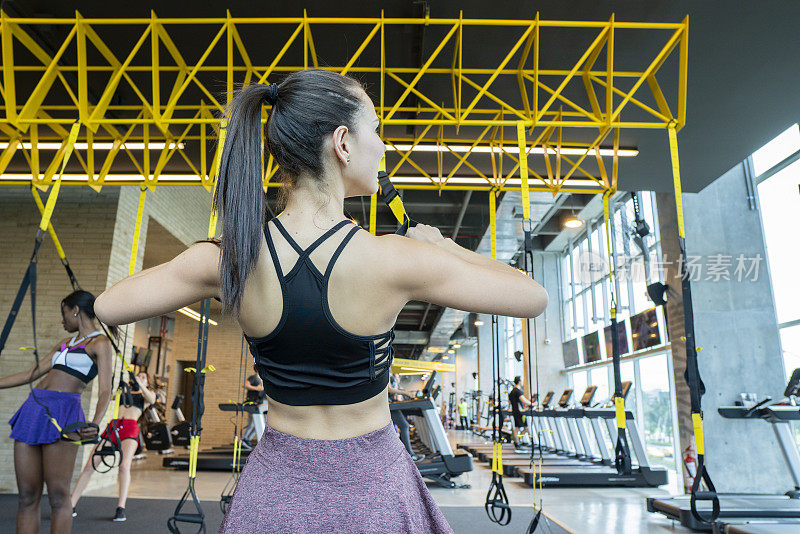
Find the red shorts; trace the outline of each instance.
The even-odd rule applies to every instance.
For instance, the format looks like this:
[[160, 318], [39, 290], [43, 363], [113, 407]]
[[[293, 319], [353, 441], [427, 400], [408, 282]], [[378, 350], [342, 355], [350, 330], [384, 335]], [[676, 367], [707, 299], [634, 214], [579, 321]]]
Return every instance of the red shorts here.
[[140, 429], [136, 420], [132, 419], [116, 419], [111, 421], [102, 434], [101, 437], [108, 440], [115, 445], [119, 446], [116, 439], [113, 429], [115, 424], [120, 441], [127, 439], [133, 439], [138, 440]]

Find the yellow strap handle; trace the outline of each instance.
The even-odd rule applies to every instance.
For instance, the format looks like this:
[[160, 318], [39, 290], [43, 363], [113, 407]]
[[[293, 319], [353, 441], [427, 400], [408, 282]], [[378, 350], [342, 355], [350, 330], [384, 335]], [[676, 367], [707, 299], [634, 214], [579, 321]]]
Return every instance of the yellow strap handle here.
[[118, 419], [121, 394], [121, 390], [117, 389], [115, 396], [114, 403], [114, 408], [109, 419], [109, 424], [112, 420]]
[[192, 436], [190, 439], [190, 448], [189, 471], [189, 478], [192, 479], [196, 477], [196, 470], [197, 460], [199, 448], [199, 436]]
[[672, 121], [668, 127], [668, 131], [674, 189], [677, 215], [678, 229], [680, 238], [685, 238], [684, 220], [683, 216], [682, 199], [682, 192], [680, 174], [678, 145], [677, 143], [676, 122]]
[[214, 176], [214, 181], [217, 182], [216, 178], [219, 176], [221, 159], [225, 141], [227, 128], [227, 118], [221, 118], [218, 136], [218, 141], [213, 163], [212, 172]]
[[697, 413], [692, 413], [692, 419], [695, 439], [697, 454], [700, 455], [704, 455], [704, 439], [703, 424], [703, 420], [701, 415]]
[[59, 175], [48, 197], [44, 212], [39, 227], [42, 232], [47, 231], [53, 213], [60, 189], [61, 183], [66, 165], [73, 151], [75, 142], [76, 142], [80, 127], [80, 123], [76, 122], [71, 127], [60, 169]]
[[[60, 260], [65, 260], [66, 256], [58, 238], [52, 225], [49, 221], [48, 224], [47, 229], [59, 256]], [[31, 192], [34, 198], [34, 200], [41, 215], [44, 216], [45, 211], [45, 207], [35, 186], [31, 186]]]
[[618, 429], [625, 429], [626, 427], [625, 402], [623, 397], [614, 397], [615, 406], [616, 422]]
[[523, 219], [530, 219], [530, 200], [529, 195], [528, 172], [527, 151], [525, 129], [524, 121], [516, 121], [519, 152], [519, 166], [521, 181], [522, 204], [523, 212]]
[[371, 195], [370, 200], [369, 230], [372, 235], [376, 235], [377, 227], [376, 221], [377, 213], [377, 206], [378, 196], [376, 192], [375, 194]]
[[[212, 365], [208, 365], [201, 370], [201, 374], [202, 373], [212, 372], [216, 370], [214, 366]], [[186, 372], [196, 372], [196, 368], [194, 367], [187, 367], [183, 369]]]
[[490, 251], [492, 259], [496, 259], [496, 193], [493, 188], [489, 193], [489, 203], [490, 225]]
[[136, 262], [138, 254], [138, 248], [141, 230], [146, 193], [146, 187], [142, 186], [140, 190], [139, 198], [137, 208], [137, 213], [134, 227], [132, 248], [131, 249], [131, 254], [129, 264], [128, 276], [132, 276], [135, 271]]

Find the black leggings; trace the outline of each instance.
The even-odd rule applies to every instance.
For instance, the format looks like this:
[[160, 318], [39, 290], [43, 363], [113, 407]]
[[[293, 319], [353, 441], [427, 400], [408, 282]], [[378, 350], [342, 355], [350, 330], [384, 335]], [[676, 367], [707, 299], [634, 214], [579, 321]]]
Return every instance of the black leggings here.
[[394, 410], [390, 412], [392, 421], [399, 428], [400, 438], [408, 452], [411, 456], [415, 456], [411, 446], [409, 430], [410, 426], [404, 415], [400, 411]]
[[470, 427], [468, 419], [468, 417], [463, 415], [461, 416], [460, 417], [460, 422], [463, 429], [468, 430]]

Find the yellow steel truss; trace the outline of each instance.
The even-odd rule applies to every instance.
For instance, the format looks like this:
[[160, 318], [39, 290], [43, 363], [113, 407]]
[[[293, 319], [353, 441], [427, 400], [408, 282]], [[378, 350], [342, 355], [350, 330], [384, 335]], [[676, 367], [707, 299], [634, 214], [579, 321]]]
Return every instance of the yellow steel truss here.
[[[383, 135], [386, 126], [419, 126], [415, 136], [385, 135], [390, 173], [399, 189], [519, 190], [520, 186], [517, 136], [504, 140], [504, 128], [523, 124], [527, 133], [527, 157], [542, 157], [546, 174], [531, 172], [533, 190], [589, 192], [616, 190], [620, 129], [682, 127], [686, 119], [686, 81], [688, 46], [688, 18], [678, 23], [585, 21], [527, 20], [361, 18], [235, 18], [187, 18], [91, 19], [77, 13], [73, 19], [12, 18], [0, 12], [3, 116], [0, 120], [0, 184], [25, 183], [47, 188], [67, 149], [68, 127], [77, 120], [83, 127], [76, 155], [84, 173], [64, 176], [64, 185], [83, 184], [99, 190], [103, 185], [201, 185], [211, 189], [218, 157], [207, 157], [214, 146], [225, 101], [216, 92], [223, 76], [227, 95], [240, 83], [267, 82], [280, 75], [311, 66], [379, 79], [377, 110]], [[391, 65], [387, 56], [386, 29], [400, 25], [425, 25], [437, 32], [434, 50], [419, 68]], [[615, 70], [615, 38], [622, 32], [642, 32], [661, 48], [638, 71]], [[320, 65], [313, 34], [328, 26], [364, 38], [343, 66]], [[584, 33], [591, 43], [573, 63], [559, 68], [543, 68], [539, 50], [561, 30]], [[501, 29], [508, 42], [504, 57], [492, 68], [474, 65], [464, 53], [464, 39], [474, 39], [489, 28]], [[281, 49], [270, 53], [267, 62], [254, 62], [265, 54], [247, 49], [247, 35], [259, 27], [290, 34]], [[678, 88], [676, 102], [668, 102], [655, 76], [676, 49]], [[59, 28], [64, 39], [52, 55], [38, 44], [31, 29], [43, 25]], [[191, 26], [194, 52], [205, 37], [205, 46], [196, 60], [189, 60], [173, 35]], [[429, 173], [413, 157], [423, 149], [437, 151], [437, 173]], [[137, 36], [128, 48], [112, 50], [107, 37], [122, 30]], [[282, 186], [275, 180], [277, 168], [271, 157], [264, 158], [264, 189]], [[30, 166], [30, 174], [16, 175], [5, 172], [18, 150]], [[124, 154], [137, 172], [121, 176], [112, 173], [119, 154]], [[450, 101], [439, 102], [423, 88], [450, 86]], [[136, 96], [136, 105], [115, 104], [115, 97], [122, 87]], [[105, 79], [98, 99], [89, 99], [89, 77]], [[488, 153], [492, 164], [492, 175], [480, 171], [475, 161]], [[164, 172], [171, 160], [185, 166], [187, 174], [178, 176]], [[185, 142], [200, 143], [197, 162], [181, 149]], [[303, 64], [291, 64], [286, 57], [302, 48]], [[574, 133], [588, 129], [598, 132], [590, 142]], [[413, 169], [417, 182], [402, 181], [403, 169]], [[374, 64], [362, 59], [377, 50], [380, 60]], [[401, 92], [399, 97], [389, 102], [387, 89]], [[42, 155], [52, 158], [42, 173]], [[132, 143], [143, 143], [143, 151], [131, 149]], [[576, 85], [580, 88], [581, 102], [574, 97]], [[510, 160], [512, 168], [503, 170], [503, 160]], [[154, 162], [149, 150], [159, 146]], [[224, 62], [215, 59], [224, 49]], [[474, 178], [464, 183], [463, 172]], [[495, 39], [492, 46], [502, 48], [503, 44]], [[411, 94], [418, 104], [408, 105]], [[195, 96], [186, 96], [190, 86]], [[610, 173], [604, 160], [610, 158]]]

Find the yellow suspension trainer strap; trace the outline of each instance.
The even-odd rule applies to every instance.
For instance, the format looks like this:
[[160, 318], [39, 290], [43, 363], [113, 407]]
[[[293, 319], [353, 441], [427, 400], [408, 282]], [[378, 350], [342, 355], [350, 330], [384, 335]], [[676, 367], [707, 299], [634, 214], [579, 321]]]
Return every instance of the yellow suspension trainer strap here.
[[[501, 439], [502, 413], [500, 374], [500, 354], [499, 325], [497, 315], [492, 315], [491, 322], [492, 350], [492, 382], [494, 403], [492, 407], [492, 437], [493, 445], [492, 468], [492, 479], [486, 496], [485, 510], [490, 520], [502, 526], [509, 524], [512, 511], [509, 505], [509, 500], [503, 485], [502, 446]], [[496, 260], [496, 190], [492, 189], [489, 194], [491, 258]]]
[[400, 225], [395, 234], [405, 235], [408, 229], [417, 225], [417, 222], [413, 220], [407, 215], [402, 199], [396, 189], [393, 185], [386, 171], [385, 156], [381, 160], [378, 175], [378, 180], [380, 187], [381, 196], [385, 204], [388, 206]]
[[[245, 401], [243, 388], [240, 388], [238, 407], [232, 419], [234, 426], [234, 445], [231, 476], [222, 491], [220, 498], [220, 507], [223, 515], [227, 513], [231, 503], [233, 495], [237, 486], [241, 470], [241, 459], [242, 439], [245, 415], [244, 405], [253, 403], [246, 403]], [[244, 364], [245, 358], [245, 339], [243, 334], [241, 339], [240, 354], [240, 366], [238, 376], [238, 384], [244, 384], [246, 372]], [[252, 417], [263, 417], [260, 412], [252, 414]]]
[[[201, 423], [205, 408], [204, 401], [204, 388], [206, 373], [216, 370], [213, 365], [206, 365], [210, 309], [211, 299], [207, 298], [201, 302], [197, 349], [196, 364], [194, 368], [186, 368], [185, 371], [194, 371], [194, 380], [191, 400], [192, 404], [192, 413], [190, 429], [190, 451], [188, 481], [188, 485], [175, 509], [173, 516], [168, 519], [167, 524], [169, 531], [173, 534], [180, 534], [179, 523], [188, 523], [198, 525], [197, 533], [206, 533], [205, 516], [195, 490], [195, 484], [197, 459], [202, 428]], [[212, 205], [208, 234], [208, 240], [213, 239], [216, 227], [217, 214]], [[190, 498], [195, 508], [195, 512], [184, 512], [183, 509]]]
[[613, 397], [617, 430], [617, 437], [615, 445], [615, 467], [619, 475], [630, 475], [632, 471], [632, 462], [630, 450], [627, 438], [625, 402], [621, 378], [620, 361], [616, 299], [616, 288], [615, 268], [612, 251], [612, 245], [609, 209], [609, 199], [614, 194], [614, 190], [607, 190], [603, 195], [604, 219], [609, 267], [610, 310], [612, 349], [612, 364], [614, 379], [614, 393]]
[[[690, 391], [691, 414], [697, 454], [697, 470], [691, 490], [690, 504], [692, 515], [702, 523], [713, 524], [720, 515], [720, 502], [714, 485], [705, 467], [704, 460], [705, 455], [704, 446], [703, 419], [701, 401], [706, 388], [700, 376], [697, 353], [701, 349], [696, 347], [691, 292], [691, 284], [686, 265], [685, 232], [683, 216], [678, 146], [675, 120], [668, 126], [668, 132], [677, 216], [680, 252], [682, 260], [680, 264], [680, 273], [682, 280], [682, 288], [686, 358], [686, 368], [684, 377]], [[713, 504], [710, 514], [704, 515], [697, 510], [697, 501], [709, 501]], [[705, 483], [707, 491], [701, 491], [700, 486], [701, 480]]]
[[[79, 131], [80, 126], [77, 122], [72, 125], [68, 138], [59, 174], [53, 185], [46, 204], [41, 207], [41, 200], [34, 190], [34, 199], [38, 201], [42, 216], [35, 237], [34, 247], [26, 270], [0, 335], [0, 354], [2, 353], [25, 296], [30, 287], [32, 308], [34, 307], [36, 274], [39, 250], [44, 239], [45, 234], [49, 231], [53, 237], [55, 234], [50, 222], [59, 193], [64, 170], [73, 150]], [[70, 268], [65, 264], [73, 289], [76, 289], [77, 282]], [[59, 256], [63, 258], [63, 249], [55, 236], [54, 241], [59, 251]], [[38, 361], [38, 351], [34, 348], [34, 353]], [[34, 345], [36, 340], [36, 332], [34, 327]]]
[[[528, 178], [527, 145], [524, 122], [520, 120], [517, 124], [517, 135], [520, 158], [521, 196], [523, 215], [522, 221], [524, 270], [527, 275], [534, 279], [534, 269], [532, 247], [532, 222], [530, 216], [530, 199]], [[537, 436], [537, 446], [532, 441], [530, 464], [533, 474], [533, 505], [535, 512], [534, 516], [528, 526], [526, 534], [550, 532], [550, 525], [548, 519], [543, 513], [541, 472], [543, 458], [542, 441], [541, 436]], [[539, 377], [538, 346], [536, 339], [535, 321], [531, 319], [523, 319], [528, 341], [525, 347], [528, 367], [528, 388], [529, 392], [533, 391], [532, 378], [533, 374], [531, 352], [532, 345], [535, 362], [535, 376], [536, 396], [539, 397]], [[536, 498], [537, 483], [539, 487], [539, 501], [537, 507]], [[534, 321], [533, 333], [530, 325]], [[534, 455], [538, 448], [538, 458]]]
[[[114, 439], [109, 437], [101, 439], [100, 445], [94, 451], [92, 465], [96, 472], [105, 473], [114, 468], [122, 460], [121, 443], [118, 434], [119, 409], [121, 404], [130, 407], [132, 403], [131, 383], [134, 370], [124, 358], [124, 352], [126, 348], [128, 337], [128, 328], [126, 324], [123, 349], [121, 352], [101, 322], [106, 334], [113, 346], [115, 352], [121, 363], [119, 374], [118, 385], [113, 401], [113, 407], [109, 415], [108, 428], [113, 435]], [[129, 263], [128, 276], [132, 276], [135, 272], [146, 194], [146, 186], [140, 186], [140, 192], [137, 207], [137, 213], [135, 221], [130, 259]], [[123, 372], [129, 372], [128, 382], [123, 380]], [[116, 363], [112, 376], [116, 376]]]

